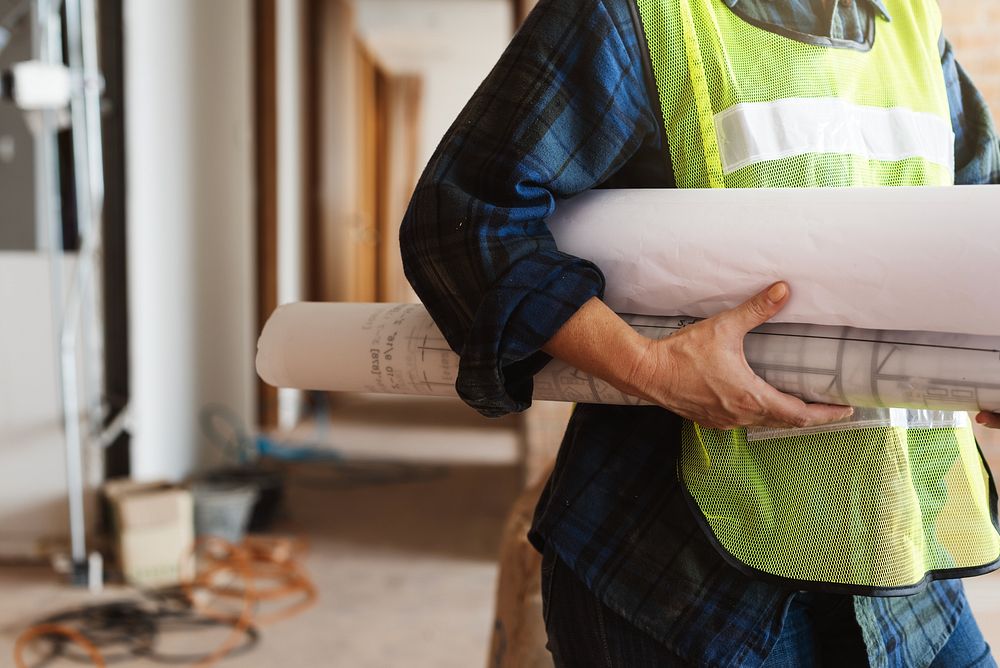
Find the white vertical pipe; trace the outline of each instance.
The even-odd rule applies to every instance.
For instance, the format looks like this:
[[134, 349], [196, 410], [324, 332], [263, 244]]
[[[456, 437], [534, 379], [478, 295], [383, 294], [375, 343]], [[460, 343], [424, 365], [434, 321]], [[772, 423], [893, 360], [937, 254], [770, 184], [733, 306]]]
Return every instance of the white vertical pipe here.
[[[57, 376], [62, 412], [66, 490], [70, 540], [70, 554], [74, 567], [73, 578], [86, 556], [86, 528], [83, 450], [78, 394], [76, 337], [66, 337], [66, 325], [76, 321], [75, 305], [66, 310], [63, 279], [63, 253], [57, 148], [55, 135], [56, 121], [54, 111], [40, 111], [36, 134], [36, 199], [39, 227], [46, 230], [49, 240], [52, 311], [57, 357], [60, 361]], [[34, 57], [49, 63], [62, 63], [62, 26], [56, 6], [47, 0], [33, 3], [32, 39]], [[78, 141], [83, 132], [78, 118], [74, 118], [74, 152], [79, 155], [81, 148]], [[69, 43], [74, 44], [72, 10], [68, 7]], [[88, 220], [87, 211], [81, 210], [81, 221]], [[81, 235], [86, 226], [81, 223]], [[78, 98], [75, 107], [79, 110]]]
[[210, 461], [198, 424], [199, 411], [209, 404], [225, 404], [250, 426], [255, 422], [253, 402], [254, 297], [253, 293], [254, 205], [252, 58], [253, 4], [242, 0], [125, 0], [125, 53], [130, 349], [133, 432], [131, 463], [134, 477], [178, 479]]
[[[304, 64], [304, 17], [302, 0], [278, 0], [276, 6], [277, 182], [277, 301], [282, 304], [304, 300], [304, 228], [305, 218], [303, 153], [304, 129], [303, 88]], [[278, 393], [278, 412], [279, 428], [288, 429], [294, 428], [302, 416], [303, 398], [301, 391], [282, 388]]]

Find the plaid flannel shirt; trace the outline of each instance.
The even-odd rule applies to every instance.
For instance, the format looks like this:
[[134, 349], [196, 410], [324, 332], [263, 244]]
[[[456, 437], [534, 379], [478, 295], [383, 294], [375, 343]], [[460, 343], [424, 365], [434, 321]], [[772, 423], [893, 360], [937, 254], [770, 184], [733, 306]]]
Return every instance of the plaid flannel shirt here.
[[[648, 80], [648, 52], [636, 22], [633, 0], [542, 0], [445, 136], [418, 183], [401, 229], [401, 248], [408, 278], [461, 360], [457, 389], [467, 402], [488, 417], [523, 410], [531, 403], [532, 376], [550, 359], [539, 349], [584, 302], [603, 293], [604, 279], [596, 265], [558, 250], [544, 223], [559, 200], [596, 187], [672, 187], [674, 183], [661, 116]], [[708, 543], [680, 494], [676, 473], [680, 420], [660, 408], [581, 405], [575, 412], [536, 514], [531, 536], [536, 547], [553, 549], [603, 602], [696, 666], [757, 666], [767, 657], [780, 632], [784, 609], [794, 591], [746, 578], [724, 562]], [[890, 598], [855, 597], [855, 608], [873, 666], [927, 666], [947, 640], [966, 601], [959, 581], [938, 581], [913, 596]], [[942, 39], [942, 61], [956, 137], [956, 180], [959, 184], [1000, 183], [1000, 143], [983, 99]], [[761, 21], [808, 33], [862, 41], [874, 11], [890, 20], [880, 0], [836, 3], [831, 17], [830, 4], [819, 0], [725, 0], [726, 4]]]

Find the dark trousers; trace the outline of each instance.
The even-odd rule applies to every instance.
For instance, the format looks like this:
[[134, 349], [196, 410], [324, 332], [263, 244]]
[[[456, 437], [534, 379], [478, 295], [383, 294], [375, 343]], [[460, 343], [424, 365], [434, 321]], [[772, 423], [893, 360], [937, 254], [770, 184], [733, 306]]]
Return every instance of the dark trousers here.
[[[543, 558], [542, 585], [545, 623], [548, 636], [548, 647], [558, 668], [678, 668], [692, 665], [676, 656], [651, 636], [631, 624], [601, 603], [562, 561], [548, 550]], [[824, 667], [850, 668], [868, 666], [868, 659], [860, 628], [855, 619], [852, 596], [809, 593], [795, 595], [788, 611], [782, 633], [763, 668]], [[966, 610], [954, 633], [935, 660], [931, 668], [997, 668], [970, 610]]]

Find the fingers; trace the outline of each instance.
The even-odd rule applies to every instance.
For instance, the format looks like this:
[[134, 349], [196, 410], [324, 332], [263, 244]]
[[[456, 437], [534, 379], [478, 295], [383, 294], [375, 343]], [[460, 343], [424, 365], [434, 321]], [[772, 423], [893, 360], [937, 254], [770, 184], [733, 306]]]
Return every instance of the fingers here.
[[788, 285], [784, 282], [778, 282], [756, 295], [739, 306], [722, 314], [721, 317], [734, 321], [737, 327], [744, 333], [748, 332], [769, 320], [781, 310], [787, 301], [789, 294]]
[[1000, 429], [1000, 414], [986, 411], [983, 411], [977, 414], [976, 419], [977, 423], [991, 429]]
[[853, 413], [853, 408], [844, 406], [824, 404], [808, 404], [795, 397], [782, 393], [765, 383], [767, 390], [763, 395], [763, 406], [768, 414], [766, 420], [770, 423], [779, 423], [784, 426], [799, 427], [809, 427], [822, 425], [840, 421], [849, 418]]

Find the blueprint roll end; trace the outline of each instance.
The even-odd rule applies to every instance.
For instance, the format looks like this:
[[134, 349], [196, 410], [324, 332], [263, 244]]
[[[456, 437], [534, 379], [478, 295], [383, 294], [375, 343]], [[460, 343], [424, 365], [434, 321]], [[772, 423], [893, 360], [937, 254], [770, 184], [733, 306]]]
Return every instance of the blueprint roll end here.
[[282, 324], [288, 306], [279, 306], [268, 319], [257, 342], [257, 349], [255, 365], [258, 376], [269, 385], [280, 388], [289, 387], [289, 378], [284, 363], [284, 348], [287, 342], [287, 335]]

